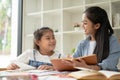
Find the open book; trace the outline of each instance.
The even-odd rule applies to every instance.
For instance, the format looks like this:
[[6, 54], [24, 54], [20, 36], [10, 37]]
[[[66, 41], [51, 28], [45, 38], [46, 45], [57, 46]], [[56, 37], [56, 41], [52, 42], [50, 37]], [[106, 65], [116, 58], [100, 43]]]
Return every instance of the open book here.
[[66, 71], [71, 70], [78, 70], [72, 66], [74, 65], [70, 65], [63, 62], [63, 60], [66, 60], [72, 63], [72, 60], [79, 60], [77, 59], [81, 58], [88, 64], [93, 65], [97, 64], [97, 58], [95, 54], [91, 55], [82, 57], [74, 58], [70, 59], [72, 58], [69, 58], [65, 59], [67, 58], [63, 59], [52, 59], [51, 62], [54, 68], [55, 69], [61, 71], [63, 71], [68, 70]]
[[98, 71], [92, 70], [80, 70], [82, 71], [77, 71], [69, 73], [68, 76], [75, 77], [73, 78], [80, 79], [87, 79], [100, 80], [113, 80], [120, 79], [120, 72], [109, 71], [103, 70]]

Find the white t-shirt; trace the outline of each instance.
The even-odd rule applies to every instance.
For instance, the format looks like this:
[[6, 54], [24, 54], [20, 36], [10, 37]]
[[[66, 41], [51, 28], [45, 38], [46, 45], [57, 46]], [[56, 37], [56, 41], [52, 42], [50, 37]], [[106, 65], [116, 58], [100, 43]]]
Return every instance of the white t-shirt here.
[[89, 56], [90, 55], [93, 54], [94, 48], [95, 50], [96, 42], [97, 41], [90, 41], [90, 45], [88, 51]]
[[[29, 50], [31, 49], [27, 50], [21, 54], [21, 55], [16, 58], [17, 59], [13, 61], [14, 63], [14, 61], [21, 62], [27, 64], [29, 63], [29, 60], [34, 60], [34, 58], [33, 49]], [[47, 63], [51, 63], [50, 60], [50, 59], [54, 58], [58, 58], [60, 53], [57, 51], [56, 50], [54, 54], [50, 56], [42, 55], [39, 53], [40, 52], [36, 50], [35, 53], [35, 57], [36, 61], [47, 62]]]

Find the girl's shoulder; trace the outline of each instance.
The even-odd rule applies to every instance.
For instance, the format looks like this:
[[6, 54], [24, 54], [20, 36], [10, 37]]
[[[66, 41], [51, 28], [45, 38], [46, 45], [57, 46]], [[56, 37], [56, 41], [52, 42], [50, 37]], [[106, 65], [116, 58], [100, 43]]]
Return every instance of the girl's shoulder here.
[[64, 56], [65, 55], [59, 52], [61, 51], [55, 50], [54, 49], [54, 54], [50, 57], [53, 58], [63, 58]]
[[33, 52], [33, 49], [28, 49], [23, 52], [18, 56], [18, 60], [21, 60], [22, 58], [26, 58], [30, 56], [32, 56]]
[[55, 50], [54, 50], [54, 54], [51, 56], [57, 56], [62, 53], [59, 52], [61, 51]]
[[33, 54], [34, 49], [29, 49], [25, 50], [22, 54], [30, 54], [28, 55]]

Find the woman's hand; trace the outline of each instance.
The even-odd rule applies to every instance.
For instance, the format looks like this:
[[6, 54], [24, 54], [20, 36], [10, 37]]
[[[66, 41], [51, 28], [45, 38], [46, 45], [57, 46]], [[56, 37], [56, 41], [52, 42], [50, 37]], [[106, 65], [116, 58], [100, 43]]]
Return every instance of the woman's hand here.
[[19, 66], [13, 63], [11, 63], [11, 64], [7, 66], [7, 70], [12, 70], [19, 69]]
[[73, 59], [72, 62], [74, 67], [82, 67], [87, 68], [88, 66], [84, 60], [80, 58], [76, 60]]
[[75, 67], [80, 67], [87, 68], [95, 70], [100, 70], [100, 67], [96, 65], [87, 65], [85, 61], [82, 59], [81, 58], [77, 59], [72, 58], [68, 60], [67, 59], [63, 59], [62, 62], [63, 63], [66, 65], [72, 66]]
[[63, 63], [67, 65], [69, 65], [75, 67], [82, 67], [87, 68], [88, 66], [83, 59], [77, 59], [77, 60], [73, 58], [69, 59], [71, 60], [64, 60], [63, 58], [62, 63]]
[[54, 70], [53, 66], [46, 65], [42, 65], [40, 66], [36, 69], [43, 70]]

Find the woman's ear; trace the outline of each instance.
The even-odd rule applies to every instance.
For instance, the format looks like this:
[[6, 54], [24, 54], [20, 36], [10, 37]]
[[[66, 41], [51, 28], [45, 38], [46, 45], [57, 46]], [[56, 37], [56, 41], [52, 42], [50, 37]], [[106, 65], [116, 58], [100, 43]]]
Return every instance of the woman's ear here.
[[96, 23], [98, 24], [95, 24], [95, 29], [99, 29], [100, 27], [100, 23]]

